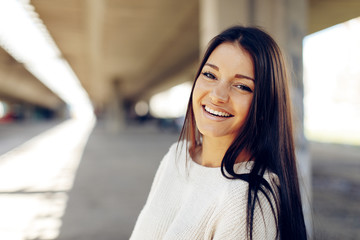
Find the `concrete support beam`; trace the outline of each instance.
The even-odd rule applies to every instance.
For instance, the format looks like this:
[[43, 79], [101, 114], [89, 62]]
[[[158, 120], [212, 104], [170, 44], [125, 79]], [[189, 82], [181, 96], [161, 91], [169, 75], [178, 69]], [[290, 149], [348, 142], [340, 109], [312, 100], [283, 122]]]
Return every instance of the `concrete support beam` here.
[[63, 101], [46, 87], [41, 83], [25, 69], [23, 65], [15, 61], [11, 56], [7, 54], [4, 50], [0, 49], [0, 99], [5, 100], [9, 102], [27, 102], [31, 104], [43, 107], [50, 109], [55, 110], [63, 105]]
[[251, 1], [245, 0], [200, 0], [200, 48], [202, 52], [205, 49], [209, 41], [222, 30], [230, 26], [237, 24], [248, 25], [250, 22], [251, 14], [248, 10], [251, 5]]
[[[85, 17], [87, 37], [87, 52], [88, 54], [87, 59], [89, 68], [87, 69], [88, 73], [87, 75], [89, 84], [89, 89], [94, 89], [89, 94], [94, 103], [102, 105], [105, 103], [104, 97], [108, 95], [103, 93], [105, 92], [107, 86], [104, 80], [104, 76], [102, 63], [103, 57], [103, 33], [105, 9], [105, 1], [99, 0], [86, 0], [86, 12]], [[97, 108], [104, 106], [95, 106]]]
[[360, 0], [341, 0], [343, 1], [335, 0], [309, 0], [309, 15], [308, 28], [307, 35], [324, 29], [360, 16]]
[[303, 119], [303, 97], [302, 52], [302, 41], [307, 31], [307, 0], [270, 0], [266, 1], [260, 0], [200, 0], [200, 44], [202, 49], [204, 49], [208, 41], [222, 30], [230, 26], [235, 24], [260, 26], [272, 35], [281, 47], [289, 64], [289, 72], [293, 74], [291, 75], [292, 83], [292, 94], [295, 119], [296, 137], [296, 152], [298, 160], [301, 186], [302, 190], [305, 216], [310, 235], [312, 234], [311, 223], [310, 202], [311, 196], [311, 163], [306, 140], [304, 136]]
[[0, 69], [0, 100], [5, 100], [11, 102], [27, 102], [31, 104], [54, 110], [58, 109], [63, 103], [57, 96], [45, 87], [40, 84], [36, 83], [37, 80], [30, 77], [26, 77], [20, 75], [2, 71], [4, 69]]
[[122, 84], [120, 80], [119, 79], [115, 79], [112, 84], [112, 91], [107, 105], [106, 105], [104, 117], [106, 130], [111, 133], [116, 134], [118, 133], [125, 128], [125, 117], [126, 119], [124, 108], [124, 100], [122, 96], [121, 91]]
[[94, 104], [98, 104], [94, 107], [104, 113], [106, 126], [108, 131], [116, 133], [122, 129], [125, 117], [123, 113], [122, 104], [122, 96], [119, 95], [118, 87], [118, 83], [116, 80], [112, 86], [109, 81], [106, 81], [104, 71], [103, 61], [104, 57], [103, 54], [104, 50], [103, 45], [104, 27], [106, 2], [102, 0], [86, 0], [87, 12], [86, 16], [88, 40], [88, 57], [89, 65], [88, 74], [90, 89], [94, 89], [89, 94], [93, 100]]

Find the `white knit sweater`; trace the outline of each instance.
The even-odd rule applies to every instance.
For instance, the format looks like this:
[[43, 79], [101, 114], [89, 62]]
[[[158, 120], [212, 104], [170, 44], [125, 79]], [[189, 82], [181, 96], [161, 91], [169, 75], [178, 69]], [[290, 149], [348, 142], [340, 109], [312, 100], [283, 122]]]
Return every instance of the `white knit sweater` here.
[[[186, 150], [185, 146], [177, 153], [175, 144], [174, 143], [161, 162], [157, 172], [146, 203], [138, 218], [130, 240], [210, 240], [233, 240], [246, 239], [246, 217], [248, 185], [244, 180], [229, 180], [222, 176], [220, 168], [209, 168], [195, 163], [188, 155], [188, 164], [186, 168]], [[261, 207], [256, 206], [254, 215], [253, 240], [275, 239], [276, 233], [276, 225], [270, 205], [262, 194], [258, 193]], [[234, 169], [239, 173], [248, 173], [252, 162], [236, 164]], [[271, 185], [270, 178], [277, 178], [274, 174], [266, 173], [264, 177]]]

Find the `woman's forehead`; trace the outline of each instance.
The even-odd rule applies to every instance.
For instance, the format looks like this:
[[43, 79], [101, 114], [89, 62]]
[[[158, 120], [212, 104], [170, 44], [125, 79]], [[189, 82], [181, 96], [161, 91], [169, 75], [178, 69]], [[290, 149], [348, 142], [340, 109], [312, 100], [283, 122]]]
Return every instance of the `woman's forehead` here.
[[228, 71], [234, 74], [244, 75], [249, 77], [250, 79], [254, 79], [254, 70], [253, 61], [251, 55], [244, 49], [238, 44], [233, 43], [229, 42], [225, 42], [216, 47], [211, 54], [204, 65], [204, 67], [208, 67], [213, 69], [217, 71]]

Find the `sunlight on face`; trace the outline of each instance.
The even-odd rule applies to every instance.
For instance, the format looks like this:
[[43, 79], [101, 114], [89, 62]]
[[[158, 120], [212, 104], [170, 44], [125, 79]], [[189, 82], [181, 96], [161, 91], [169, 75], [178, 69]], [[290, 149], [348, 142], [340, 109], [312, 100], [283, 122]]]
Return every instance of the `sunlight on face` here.
[[69, 120], [41, 134], [15, 149], [1, 156], [0, 157], [0, 204], [0, 239], [12, 240], [29, 239], [55, 239], [58, 237], [61, 221], [66, 205], [69, 191], [72, 187], [75, 174], [82, 155], [83, 150], [88, 137], [94, 125], [94, 120], [88, 121]]

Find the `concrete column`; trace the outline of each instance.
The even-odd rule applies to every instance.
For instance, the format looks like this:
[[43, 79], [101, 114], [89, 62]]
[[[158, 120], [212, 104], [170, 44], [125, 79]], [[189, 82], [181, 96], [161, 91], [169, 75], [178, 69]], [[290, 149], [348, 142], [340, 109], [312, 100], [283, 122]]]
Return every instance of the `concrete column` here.
[[87, 44], [87, 54], [86, 52], [89, 67], [87, 70], [89, 80], [90, 89], [97, 89], [89, 93], [93, 99], [95, 107], [103, 107], [104, 102], [108, 92], [106, 92], [108, 86], [102, 81], [104, 77], [102, 62], [103, 56], [103, 32], [105, 12], [105, 1], [99, 0], [85, 0], [86, 16], [85, 20], [86, 24], [87, 42], [84, 44]]
[[106, 105], [105, 114], [105, 126], [107, 131], [111, 133], [117, 134], [118, 133], [125, 128], [125, 117], [123, 99], [120, 91], [121, 87], [121, 82], [117, 79], [115, 79], [112, 84], [113, 84], [112, 89], [110, 100]]
[[289, 73], [291, 73], [292, 85], [291, 90], [293, 103], [295, 130], [296, 151], [299, 167], [300, 182], [304, 207], [305, 219], [310, 236], [312, 234], [311, 207], [311, 162], [306, 140], [304, 136], [303, 117], [303, 77], [302, 54], [302, 41], [306, 33], [307, 20], [307, 0], [208, 0], [200, 0], [200, 46], [203, 51], [206, 47], [207, 42], [214, 36], [224, 29], [235, 24], [260, 26], [272, 35], [281, 47], [289, 66]]
[[105, 77], [103, 70], [103, 44], [104, 24], [106, 5], [105, 7], [106, 2], [102, 0], [86, 0], [87, 15], [86, 16], [88, 43], [88, 59], [89, 63], [88, 76], [90, 80], [88, 84], [92, 85], [90, 89], [97, 89], [89, 93], [94, 101], [95, 107], [104, 111], [104, 121], [107, 130], [112, 133], [117, 133], [124, 128], [125, 117], [122, 102], [122, 97], [120, 93], [119, 82], [118, 80], [110, 81], [103, 81]]
[[250, 14], [247, 10], [250, 6], [251, 1], [245, 0], [200, 0], [200, 47], [201, 51], [205, 50], [208, 43], [213, 37], [226, 28], [232, 25], [240, 24], [247, 25], [250, 21]]

